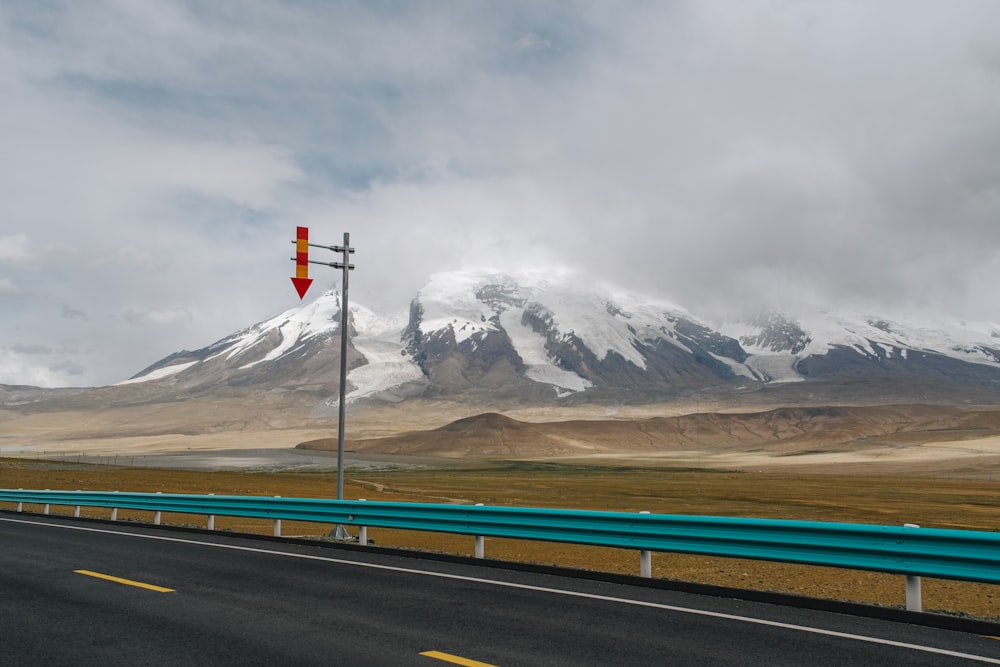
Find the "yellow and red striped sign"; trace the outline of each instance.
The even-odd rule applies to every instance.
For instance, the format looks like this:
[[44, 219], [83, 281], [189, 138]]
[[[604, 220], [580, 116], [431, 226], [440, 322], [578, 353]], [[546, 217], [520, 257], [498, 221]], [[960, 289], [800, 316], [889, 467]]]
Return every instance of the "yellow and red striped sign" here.
[[295, 259], [296, 263], [296, 275], [291, 279], [301, 300], [313, 281], [308, 276], [308, 227], [297, 226], [296, 231], [296, 255]]

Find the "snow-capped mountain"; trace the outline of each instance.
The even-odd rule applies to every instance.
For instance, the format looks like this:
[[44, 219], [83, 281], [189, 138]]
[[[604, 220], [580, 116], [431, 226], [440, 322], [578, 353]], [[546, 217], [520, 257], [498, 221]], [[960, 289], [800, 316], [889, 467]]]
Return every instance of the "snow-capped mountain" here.
[[950, 376], [959, 381], [968, 380], [996, 386], [1000, 365], [1000, 326], [990, 323], [933, 321], [929, 322], [900, 322], [878, 317], [824, 312], [804, 315], [794, 319], [773, 313], [746, 322], [730, 323], [719, 327], [722, 333], [738, 340], [748, 355], [746, 363], [763, 382], [799, 381], [808, 378], [833, 379], [839, 376], [862, 373], [921, 375], [935, 377]]
[[[714, 326], [678, 305], [597, 284], [569, 271], [526, 272], [515, 274], [468, 271], [434, 274], [405, 311], [383, 316], [360, 306], [350, 306], [348, 402], [365, 399], [397, 401], [412, 396], [495, 394], [542, 402], [584, 396], [621, 399], [782, 383], [876, 377], [885, 379], [922, 377], [1000, 387], [1000, 326], [987, 323], [906, 323], [866, 316], [822, 313], [793, 317], [771, 313], [751, 320]], [[193, 352], [178, 352], [147, 368], [126, 383], [153, 381], [182, 388], [259, 385], [275, 388], [313, 387], [334, 397], [339, 375], [340, 296], [333, 290], [308, 303]]]
[[556, 398], [592, 389], [613, 388], [636, 390], [702, 387], [728, 381], [738, 374], [751, 375], [741, 363], [745, 355], [737, 342], [717, 334], [679, 306], [581, 281], [580, 275], [567, 272], [529, 273], [515, 276], [472, 272], [434, 274], [413, 302], [404, 339], [411, 354], [434, 385], [458, 389], [487, 386], [499, 389], [529, 382], [548, 388]]
[[[122, 384], [131, 384], [152, 380], [164, 380], [182, 389], [216, 384], [237, 385], [265, 384], [277, 387], [288, 385], [324, 385], [339, 382], [339, 356], [340, 299], [338, 293], [330, 291], [301, 307], [291, 309], [271, 319], [254, 325], [196, 351], [179, 351], [157, 362]], [[350, 364], [364, 363], [351, 346], [349, 360]]]

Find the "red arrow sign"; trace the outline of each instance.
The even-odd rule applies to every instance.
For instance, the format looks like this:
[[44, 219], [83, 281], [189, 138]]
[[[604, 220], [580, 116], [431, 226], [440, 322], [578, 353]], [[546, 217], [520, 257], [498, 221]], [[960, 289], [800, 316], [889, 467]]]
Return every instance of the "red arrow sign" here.
[[307, 278], [292, 277], [291, 279], [301, 300], [303, 298], [314, 280]]
[[296, 236], [296, 276], [291, 279], [300, 298], [303, 299], [313, 280], [308, 277], [308, 227], [298, 226]]

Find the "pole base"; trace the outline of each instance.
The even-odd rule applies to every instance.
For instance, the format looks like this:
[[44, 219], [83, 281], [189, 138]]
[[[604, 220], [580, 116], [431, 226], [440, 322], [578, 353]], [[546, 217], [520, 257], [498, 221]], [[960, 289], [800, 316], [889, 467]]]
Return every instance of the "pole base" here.
[[356, 539], [350, 535], [343, 525], [337, 524], [330, 533], [329, 536], [330, 538], [338, 540], [351, 540]]

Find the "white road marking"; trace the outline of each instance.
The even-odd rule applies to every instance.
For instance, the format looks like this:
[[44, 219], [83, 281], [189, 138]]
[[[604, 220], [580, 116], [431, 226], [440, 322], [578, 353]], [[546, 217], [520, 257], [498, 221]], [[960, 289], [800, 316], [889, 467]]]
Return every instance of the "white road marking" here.
[[644, 601], [495, 580], [341, 559], [307, 554], [303, 554], [169, 537], [125, 532], [113, 530], [4, 518], [0, 517], [0, 521], [45, 526], [56, 528], [194, 545], [333, 563], [345, 565], [476, 583], [501, 587], [617, 603], [772, 627], [907, 649], [965, 659], [983, 663], [1000, 665], [1000, 659], [986, 657], [927, 646], [817, 628], [730, 614]]

